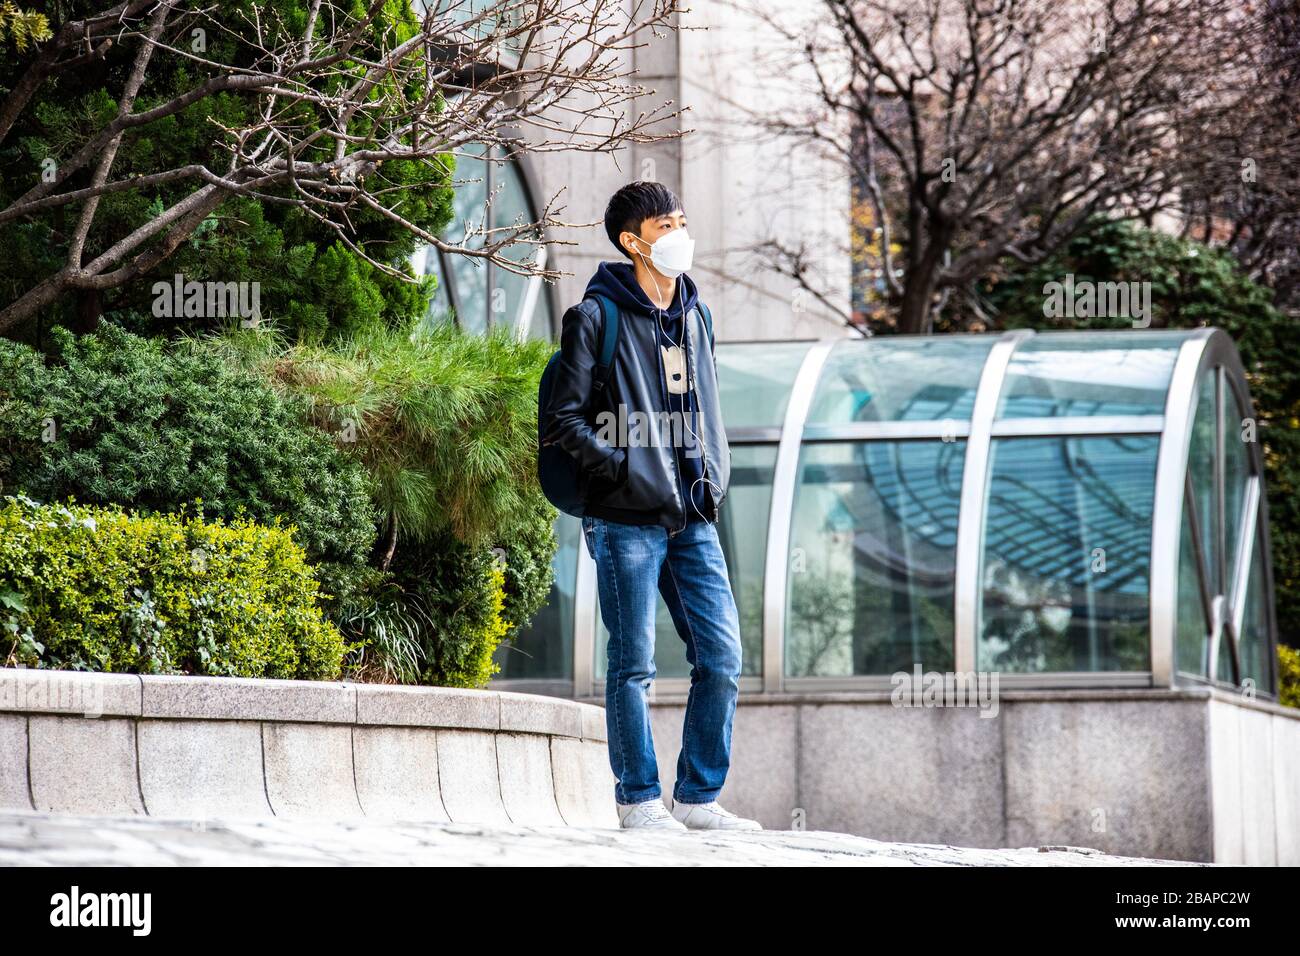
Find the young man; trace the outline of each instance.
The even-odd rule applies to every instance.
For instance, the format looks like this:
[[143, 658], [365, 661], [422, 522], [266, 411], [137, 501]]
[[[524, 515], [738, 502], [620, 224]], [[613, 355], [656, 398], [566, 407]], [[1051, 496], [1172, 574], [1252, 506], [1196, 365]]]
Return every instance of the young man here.
[[[732, 727], [742, 663], [738, 616], [715, 524], [730, 478], [730, 455], [720, 411], [712, 342], [688, 274], [693, 250], [681, 204], [670, 190], [654, 182], [633, 182], [614, 193], [605, 212], [606, 233], [628, 262], [602, 262], [587, 287], [587, 298], [564, 314], [560, 358], [550, 406], [553, 427], [544, 440], [556, 442], [579, 460], [584, 504], [583, 535], [596, 566], [600, 609], [609, 634], [606, 697], [609, 757], [616, 778], [615, 797], [621, 826], [684, 829], [762, 829], [759, 824], [724, 809], [715, 801], [729, 770]], [[670, 814], [662, 799], [646, 693], [657, 672], [654, 661], [656, 594], [663, 595], [693, 670]], [[601, 313], [592, 292], [610, 297], [621, 308], [620, 332], [607, 383], [599, 392], [592, 388], [600, 343]]]

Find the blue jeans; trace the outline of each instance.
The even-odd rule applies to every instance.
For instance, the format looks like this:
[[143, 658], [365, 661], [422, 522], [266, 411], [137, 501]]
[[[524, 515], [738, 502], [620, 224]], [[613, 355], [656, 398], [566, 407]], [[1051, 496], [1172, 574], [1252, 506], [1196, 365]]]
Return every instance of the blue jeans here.
[[629, 805], [661, 796], [646, 693], [654, 676], [656, 590], [664, 597], [692, 669], [673, 799], [681, 803], [707, 803], [718, 796], [729, 769], [732, 732], [742, 661], [738, 616], [715, 523], [696, 520], [675, 536], [659, 525], [634, 526], [586, 516], [583, 520], [584, 540], [596, 564], [600, 609], [609, 634], [606, 703], [609, 757], [616, 780], [615, 801]]

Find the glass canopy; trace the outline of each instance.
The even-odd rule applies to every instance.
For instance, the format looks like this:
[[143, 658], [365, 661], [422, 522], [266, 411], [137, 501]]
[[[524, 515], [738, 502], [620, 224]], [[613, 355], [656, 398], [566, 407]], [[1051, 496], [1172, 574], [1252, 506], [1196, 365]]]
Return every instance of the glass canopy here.
[[[1245, 376], [1234, 344], [1222, 330], [1053, 332], [718, 344], [719, 378], [733, 460], [731, 488], [718, 526], [742, 623], [744, 693], [886, 689], [898, 671], [996, 671], [1005, 686], [1046, 688], [1223, 685], [1276, 697], [1276, 634], [1262, 462]], [[584, 697], [602, 696], [607, 638], [597, 610], [594, 564], [580, 543], [579, 520], [561, 514], [552, 602], [516, 642], [497, 651], [502, 670], [493, 684]], [[685, 649], [661, 600], [656, 639], [657, 684], [667, 690], [690, 683]]]

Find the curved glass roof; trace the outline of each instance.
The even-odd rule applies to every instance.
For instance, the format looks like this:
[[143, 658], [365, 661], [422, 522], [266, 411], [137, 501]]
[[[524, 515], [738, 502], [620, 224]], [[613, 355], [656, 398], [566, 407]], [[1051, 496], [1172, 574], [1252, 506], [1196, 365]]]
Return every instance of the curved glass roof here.
[[[732, 486], [718, 528], [741, 617], [745, 692], [885, 689], [899, 669], [997, 670], [1009, 687], [1226, 685], [1274, 696], [1276, 631], [1259, 445], [1236, 425], [1252, 415], [1246, 378], [1234, 345], [1224, 332], [1205, 328], [883, 337], [792, 342], [718, 343], [717, 360], [722, 405], [732, 451]], [[572, 518], [561, 516], [556, 594], [543, 625], [515, 644], [533, 649], [501, 659], [503, 679], [570, 681], [577, 696], [595, 696], [604, 675], [604, 633], [596, 609], [594, 571]], [[660, 605], [656, 657], [660, 680], [689, 685], [689, 669], [666, 607]]]
[[894, 342], [882, 338], [837, 342], [824, 366], [807, 423], [819, 425], [872, 421], [934, 421], [948, 419], [970, 420], [981, 370], [995, 337], [984, 335], [957, 335], [949, 336], [896, 337]]
[[1174, 331], [1069, 332], [1039, 333], [1021, 342], [1012, 356], [998, 403], [997, 418], [1162, 414], [1178, 350], [1192, 332]]
[[724, 419], [729, 429], [780, 427], [783, 423], [791, 388], [811, 343], [765, 343], [719, 344], [717, 358], [720, 398]]

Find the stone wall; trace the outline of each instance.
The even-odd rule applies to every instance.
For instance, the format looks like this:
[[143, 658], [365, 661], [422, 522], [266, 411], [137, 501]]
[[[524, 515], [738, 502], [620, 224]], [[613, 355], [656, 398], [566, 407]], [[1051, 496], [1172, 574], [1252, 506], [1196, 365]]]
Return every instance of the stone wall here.
[[[986, 848], [1063, 845], [1095, 848], [1109, 854], [1240, 865], [1300, 865], [1300, 711], [1208, 688], [1187, 690], [1118, 690], [1001, 691], [995, 715], [983, 718], [978, 707], [892, 707], [888, 693], [742, 694], [735, 715], [731, 769], [719, 801], [769, 828], [841, 831], [884, 841]], [[684, 699], [659, 692], [652, 703], [652, 723], [662, 787], [671, 792], [681, 740]]]
[[350, 683], [108, 674], [0, 668], [0, 808], [81, 814], [133, 814], [182, 818], [229, 817], [315, 817], [617, 827], [603, 709], [574, 701], [508, 692]]

